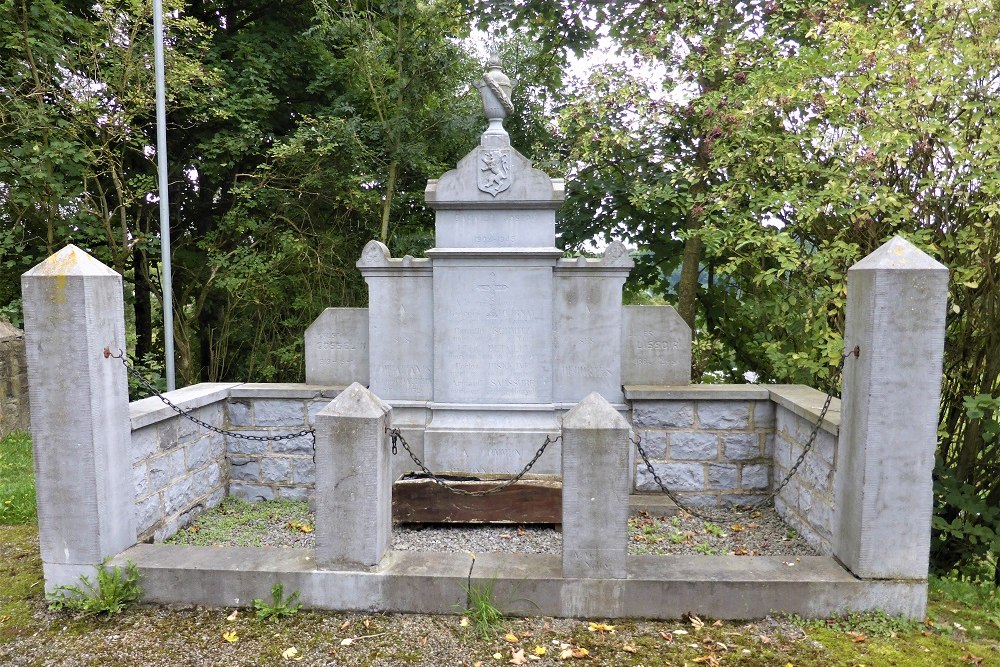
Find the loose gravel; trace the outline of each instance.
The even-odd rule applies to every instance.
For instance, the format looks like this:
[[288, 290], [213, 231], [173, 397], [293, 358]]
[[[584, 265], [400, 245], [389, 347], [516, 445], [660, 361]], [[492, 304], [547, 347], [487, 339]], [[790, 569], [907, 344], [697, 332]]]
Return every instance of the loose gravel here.
[[[807, 556], [817, 554], [795, 531], [787, 526], [772, 507], [749, 509], [728, 508], [711, 510], [712, 522], [682, 512], [672, 517], [657, 517], [644, 513], [629, 519], [629, 554]], [[254, 505], [234, 499], [227, 499], [222, 505], [201, 515], [192, 526], [169, 539], [167, 543], [221, 546], [256, 546], [294, 548], [313, 548], [315, 518], [304, 502], [263, 501]], [[442, 525], [408, 526], [396, 525], [393, 529], [393, 549], [402, 551], [447, 552], [560, 554], [562, 546], [562, 533], [554, 526], [481, 525]]]

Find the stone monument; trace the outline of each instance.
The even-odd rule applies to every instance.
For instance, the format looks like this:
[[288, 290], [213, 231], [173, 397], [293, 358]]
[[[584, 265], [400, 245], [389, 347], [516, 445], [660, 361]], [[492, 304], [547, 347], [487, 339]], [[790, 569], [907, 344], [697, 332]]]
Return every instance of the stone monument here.
[[[558, 434], [560, 415], [593, 391], [624, 413], [623, 384], [687, 384], [690, 379], [690, 331], [670, 307], [622, 307], [621, 289], [633, 264], [624, 245], [612, 242], [600, 258], [565, 258], [556, 244], [556, 211], [564, 201], [564, 183], [539, 171], [512, 146], [502, 121], [512, 111], [510, 82], [495, 57], [477, 85], [488, 122], [479, 145], [447, 173], [428, 182], [424, 199], [435, 212], [435, 245], [424, 258], [392, 258], [385, 244], [371, 240], [357, 264], [369, 286], [368, 340], [349, 345], [335, 323], [358, 322], [357, 313], [334, 317], [328, 308], [307, 335], [307, 382], [346, 384], [367, 379], [371, 390], [393, 406], [393, 421], [432, 470], [513, 474], [530, 460], [547, 435]], [[559, 446], [551, 446], [533, 468], [534, 473], [560, 472]], [[338, 369], [352, 369], [352, 375], [337, 376]], [[309, 341], [337, 341], [317, 347]], [[367, 365], [367, 378], [356, 368]]]

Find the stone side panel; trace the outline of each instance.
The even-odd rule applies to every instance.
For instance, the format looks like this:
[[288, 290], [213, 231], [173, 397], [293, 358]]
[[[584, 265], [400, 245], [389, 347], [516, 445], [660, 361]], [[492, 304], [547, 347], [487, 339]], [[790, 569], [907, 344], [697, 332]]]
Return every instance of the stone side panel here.
[[[135, 497], [135, 520], [138, 541], [162, 541], [188, 525], [202, 512], [219, 504], [225, 496], [228, 479], [225, 438], [177, 415], [132, 431], [131, 457]], [[222, 401], [192, 410], [193, 416], [217, 427], [224, 426], [225, 410]]]
[[[229, 494], [253, 502], [280, 498], [303, 500], [312, 498], [316, 476], [314, 440], [310, 433], [286, 439], [265, 441], [244, 439], [233, 435], [226, 435], [226, 455], [231, 479]], [[253, 436], [270, 437], [288, 435], [314, 428], [316, 414], [330, 402], [331, 397], [297, 398], [243, 398], [230, 398], [226, 406], [228, 417], [227, 429]]]
[[14, 431], [29, 431], [30, 427], [27, 368], [24, 336], [23, 332], [0, 320], [0, 439]]
[[[775, 500], [775, 507], [786, 522], [801, 534], [806, 541], [822, 555], [833, 555], [832, 543], [836, 503], [833, 482], [837, 461], [838, 437], [825, 430], [819, 429], [812, 447], [796, 473]], [[802, 453], [815, 424], [782, 406], [776, 406], [773, 463], [773, 474], [779, 480], [784, 478]]]
[[[681, 499], [692, 504], [709, 506], [758, 502], [771, 488], [771, 450], [775, 427], [774, 404], [767, 400], [706, 398], [702, 399], [632, 399], [632, 425], [657, 474], [668, 488], [677, 492]], [[659, 488], [637, 452], [634, 487], [637, 492], [659, 492]]]

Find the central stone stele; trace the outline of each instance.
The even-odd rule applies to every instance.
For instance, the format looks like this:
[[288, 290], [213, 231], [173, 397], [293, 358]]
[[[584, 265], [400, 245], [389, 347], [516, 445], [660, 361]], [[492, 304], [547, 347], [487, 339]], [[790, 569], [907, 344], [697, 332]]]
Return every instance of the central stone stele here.
[[[478, 85], [490, 124], [477, 147], [441, 178], [427, 182], [425, 202], [436, 211], [435, 245], [424, 258], [392, 258], [382, 242], [369, 241], [357, 264], [369, 287], [369, 309], [327, 309], [306, 332], [307, 383], [345, 384], [366, 378], [372, 391], [393, 406], [393, 422], [431, 470], [482, 473], [516, 473], [530, 460], [547, 436], [559, 433], [559, 415], [595, 390], [624, 412], [623, 384], [686, 384], [690, 377], [690, 332], [671, 307], [622, 307], [621, 288], [633, 264], [622, 244], [613, 242], [599, 259], [565, 258], [555, 243], [555, 213], [564, 201], [564, 181], [548, 177], [511, 146], [501, 121], [510, 109], [510, 84], [495, 61]], [[552, 445], [533, 467], [535, 473], [559, 473], [559, 445]], [[414, 468], [405, 457], [396, 457], [394, 473]], [[368, 341], [350, 333], [363, 328], [367, 318]]]

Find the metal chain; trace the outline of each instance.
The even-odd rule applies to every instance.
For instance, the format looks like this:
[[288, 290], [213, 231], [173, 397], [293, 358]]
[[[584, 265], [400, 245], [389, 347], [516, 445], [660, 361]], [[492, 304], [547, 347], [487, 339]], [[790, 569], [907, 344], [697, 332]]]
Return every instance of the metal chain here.
[[[770, 493], [757, 502], [743, 506], [752, 509], [770, 503], [781, 492], [798, 470], [815, 443], [816, 438], [832, 402], [833, 396], [832, 392], [828, 392], [824, 404], [804, 446], [802, 451], [786, 475], [773, 489]], [[637, 433], [634, 439], [630, 436], [630, 440], [636, 447], [648, 471], [660, 489], [665, 494], [676, 504], [678, 508], [692, 515], [705, 520], [715, 521], [719, 518], [695, 509], [682, 502], [675, 493], [668, 489], [657, 474], [641, 444], [641, 438]], [[856, 345], [852, 350], [843, 354], [839, 367], [830, 378], [831, 384], [835, 385], [843, 371], [847, 361], [851, 356], [860, 357], [860, 346]]]
[[111, 353], [109, 348], [105, 346], [104, 353], [105, 358], [112, 358], [121, 360], [128, 372], [135, 378], [149, 391], [179, 415], [207, 430], [223, 435], [250, 441], [283, 441], [309, 435], [311, 439], [314, 463], [316, 446], [315, 431], [311, 429], [305, 429], [293, 433], [270, 436], [253, 435], [217, 427], [202, 420], [192, 415], [190, 411], [183, 409], [172, 402], [158, 390], [138, 371], [130, 363], [122, 350], [116, 355]]
[[545, 451], [548, 445], [561, 440], [561, 435], [553, 438], [546, 434], [545, 440], [533, 457], [519, 473], [496, 487], [483, 491], [470, 491], [450, 485], [430, 470], [412, 450], [398, 428], [392, 428], [388, 430], [392, 444], [392, 455], [398, 454], [397, 441], [401, 444], [412, 460], [432, 482], [452, 493], [467, 496], [486, 496], [498, 493], [504, 489], [514, 484], [530, 471], [532, 467]]

